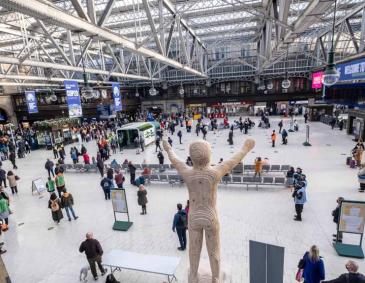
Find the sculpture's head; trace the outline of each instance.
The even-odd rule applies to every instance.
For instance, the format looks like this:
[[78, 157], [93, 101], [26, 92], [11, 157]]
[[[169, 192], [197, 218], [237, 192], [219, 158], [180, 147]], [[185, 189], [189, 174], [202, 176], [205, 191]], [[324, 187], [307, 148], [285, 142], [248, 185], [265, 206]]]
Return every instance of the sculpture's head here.
[[193, 164], [193, 167], [198, 168], [202, 168], [206, 167], [210, 165], [211, 157], [211, 147], [209, 143], [205, 141], [201, 140], [194, 142], [190, 144], [189, 151]]

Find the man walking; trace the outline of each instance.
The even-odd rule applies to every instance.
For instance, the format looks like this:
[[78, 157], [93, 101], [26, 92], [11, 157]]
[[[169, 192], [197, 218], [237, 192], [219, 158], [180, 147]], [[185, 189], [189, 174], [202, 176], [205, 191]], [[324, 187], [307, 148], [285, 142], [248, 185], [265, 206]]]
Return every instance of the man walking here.
[[180, 244], [180, 246], [178, 250], [182, 251], [186, 249], [186, 240], [187, 220], [187, 216], [186, 212], [182, 209], [182, 204], [178, 203], [180, 204], [177, 204], [177, 210], [178, 210], [174, 217], [172, 229], [174, 233], [176, 230]]
[[45, 164], [45, 169], [46, 169], [48, 173], [48, 177], [51, 177], [51, 173], [53, 177], [55, 176], [54, 169], [54, 163], [50, 160], [48, 158]]
[[75, 221], [78, 219], [78, 216], [76, 216], [73, 208], [74, 202], [74, 200], [72, 194], [67, 192], [66, 189], [64, 189], [64, 193], [62, 194], [61, 201], [62, 206], [66, 211], [67, 217], [68, 215], [68, 220], [71, 221], [71, 213]]
[[103, 251], [101, 246], [98, 240], [94, 239], [93, 238], [93, 233], [89, 231], [86, 235], [86, 240], [81, 244], [79, 249], [80, 253], [81, 253], [85, 252], [94, 280], [98, 280], [98, 277], [96, 269], [96, 262], [101, 272], [102, 277], [106, 272], [102, 265], [102, 259]]
[[182, 132], [180, 129], [177, 134], [177, 136], [179, 137], [179, 141], [181, 145], [182, 143]]
[[[335, 209], [332, 212], [333, 220], [335, 224], [336, 222], [336, 226], [338, 225], [340, 216], [340, 210], [342, 201], [344, 201], [344, 199], [343, 197], [339, 197], [337, 200], [337, 205]], [[333, 234], [334, 240], [336, 242], [342, 243], [343, 234], [342, 231], [338, 231], [337, 234]], [[337, 227], [336, 228], [337, 230]]]
[[279, 129], [279, 133], [280, 135], [283, 125], [283, 120], [280, 120], [279, 124], [278, 122]]
[[100, 185], [104, 191], [105, 199], [106, 200], [110, 199], [110, 192], [113, 188], [113, 180], [107, 177], [104, 177], [101, 182]]
[[272, 143], [272, 147], [275, 147], [276, 135], [275, 130], [273, 130], [271, 137]]

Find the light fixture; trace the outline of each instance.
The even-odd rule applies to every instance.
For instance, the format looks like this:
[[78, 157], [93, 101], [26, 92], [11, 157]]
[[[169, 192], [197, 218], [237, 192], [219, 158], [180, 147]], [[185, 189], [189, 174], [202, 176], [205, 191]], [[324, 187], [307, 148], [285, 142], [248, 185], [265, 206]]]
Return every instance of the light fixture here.
[[181, 84], [178, 90], [178, 92], [181, 98], [182, 97], [183, 99], [184, 95], [184, 89], [182, 85], [183, 84]]
[[[155, 96], [157, 95], [157, 91], [154, 87], [152, 75], [152, 71], [150, 75], [151, 83], [151, 89], [150, 87], [149, 92], [150, 96]], [[152, 70], [151, 65], [151, 60], [152, 59], [148, 58], [149, 70]]]
[[136, 88], [135, 97], [139, 98], [138, 97], [140, 96], [138, 90], [137, 86]]
[[80, 33], [78, 33], [79, 42], [80, 48], [80, 54], [82, 63], [83, 73], [84, 86], [81, 89], [81, 95], [86, 99], [90, 99], [94, 97], [94, 92], [93, 88], [89, 85], [88, 78], [88, 74], [86, 73], [85, 66], [84, 57], [82, 53], [81, 42], [80, 37]]
[[266, 86], [266, 87], [268, 90], [272, 90], [273, 89], [273, 85], [272, 81], [269, 81], [267, 85]]
[[335, 0], [334, 5], [334, 11], [332, 28], [331, 47], [331, 48], [328, 54], [328, 60], [327, 65], [322, 78], [324, 86], [331, 86], [338, 82], [340, 76], [338, 72], [334, 63], [334, 38], [335, 28], [336, 16], [337, 4], [337, 0]]
[[288, 80], [288, 75], [287, 68], [288, 58], [289, 44], [287, 44], [286, 60], [285, 63], [285, 79], [283, 80], [281, 85], [283, 89], [288, 89], [290, 87], [291, 83], [289, 79]]
[[100, 90], [95, 90], [93, 96], [93, 98], [98, 99], [100, 98], [101, 94]]

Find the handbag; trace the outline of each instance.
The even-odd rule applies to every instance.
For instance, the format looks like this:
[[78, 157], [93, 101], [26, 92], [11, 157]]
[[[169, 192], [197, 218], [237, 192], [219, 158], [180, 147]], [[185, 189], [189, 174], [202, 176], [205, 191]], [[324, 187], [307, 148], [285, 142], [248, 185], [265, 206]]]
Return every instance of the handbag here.
[[298, 269], [297, 273], [296, 274], [296, 278], [295, 276], [296, 281], [301, 282], [303, 279], [303, 271], [305, 270], [301, 269]]

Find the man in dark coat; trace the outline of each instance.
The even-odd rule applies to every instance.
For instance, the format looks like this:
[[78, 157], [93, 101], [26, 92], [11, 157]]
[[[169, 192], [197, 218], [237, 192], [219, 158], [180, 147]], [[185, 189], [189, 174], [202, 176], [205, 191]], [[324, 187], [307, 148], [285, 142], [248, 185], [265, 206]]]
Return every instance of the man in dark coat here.
[[186, 249], [187, 241], [186, 237], [187, 223], [187, 216], [186, 212], [182, 208], [182, 204], [178, 203], [180, 204], [177, 204], [177, 210], [178, 210], [174, 217], [173, 222], [173, 224], [172, 229], [174, 233], [176, 230], [180, 244], [180, 246], [178, 250], [182, 251]]
[[54, 163], [50, 160], [48, 158], [45, 164], [45, 169], [47, 170], [49, 178], [50, 176], [51, 178], [51, 173], [53, 177], [55, 176], [54, 169]]
[[99, 280], [98, 279], [96, 268], [96, 264], [97, 264], [101, 272], [102, 277], [106, 272], [102, 265], [102, 260], [103, 250], [98, 240], [94, 239], [93, 238], [93, 233], [89, 232], [86, 235], [86, 239], [85, 241], [81, 243], [79, 250], [81, 253], [85, 252], [87, 259], [89, 263], [92, 274], [95, 280]]
[[[344, 201], [344, 199], [343, 197], [339, 197], [337, 200], [337, 206], [332, 212], [333, 220], [336, 225], [337, 226], [339, 222], [340, 214], [339, 216], [342, 201]], [[342, 241], [343, 235], [344, 234], [340, 231], [339, 230], [337, 234], [333, 234], [334, 240], [341, 243]]]
[[326, 281], [322, 281], [322, 283], [365, 283], [365, 276], [362, 274], [358, 272], [358, 265], [355, 261], [349, 260], [346, 264], [345, 266], [349, 273], [345, 273], [341, 275], [337, 278], [332, 280]]

